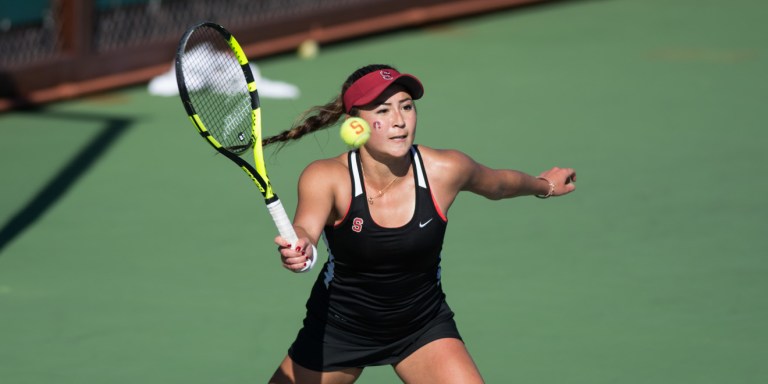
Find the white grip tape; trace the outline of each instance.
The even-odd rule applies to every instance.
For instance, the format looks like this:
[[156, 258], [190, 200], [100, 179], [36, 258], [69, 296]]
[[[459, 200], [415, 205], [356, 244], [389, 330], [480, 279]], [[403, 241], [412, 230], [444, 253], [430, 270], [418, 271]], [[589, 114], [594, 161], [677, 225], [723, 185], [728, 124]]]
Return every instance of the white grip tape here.
[[[281, 237], [291, 243], [291, 246], [295, 245], [298, 239], [292, 224], [280, 200], [279, 199], [267, 205], [269, 212], [272, 217], [275, 224]], [[318, 258], [316, 246], [312, 245], [312, 249], [313, 251], [311, 259], [307, 266], [296, 272], [307, 272], [313, 268]]]
[[279, 199], [267, 205], [267, 207], [279, 232], [280, 236], [294, 245], [298, 239], [291, 222], [287, 215], [285, 210], [280, 200]]

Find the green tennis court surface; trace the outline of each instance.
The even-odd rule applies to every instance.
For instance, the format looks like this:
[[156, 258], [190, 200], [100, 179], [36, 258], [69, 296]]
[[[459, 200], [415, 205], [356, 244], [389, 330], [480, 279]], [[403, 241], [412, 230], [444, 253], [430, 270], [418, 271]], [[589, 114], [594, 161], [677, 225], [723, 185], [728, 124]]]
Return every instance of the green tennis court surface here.
[[[458, 148], [490, 166], [515, 168], [536, 173], [556, 164], [578, 169], [578, 193], [549, 201], [527, 198], [494, 202], [463, 194], [453, 207], [443, 257], [443, 284], [471, 353], [489, 383], [766, 383], [768, 344], [768, 241], [766, 237], [766, 123], [768, 6], [760, 1], [563, 1], [325, 47], [312, 62], [285, 55], [257, 61], [264, 76], [297, 84], [303, 93], [299, 100], [263, 100], [264, 129], [283, 130], [306, 107], [329, 100], [350, 71], [369, 62], [391, 63], [422, 78], [427, 92], [419, 104], [418, 142], [435, 147]], [[318, 271], [296, 276], [281, 269], [271, 241], [275, 234], [258, 192], [238, 169], [203, 143], [185, 116], [178, 98], [151, 97], [143, 86], [0, 116], [0, 382], [7, 384], [46, 383], [212, 383], [265, 382], [282, 358], [301, 323], [308, 291]], [[333, 129], [267, 154], [272, 182], [292, 214], [298, 173], [309, 161], [345, 150]], [[398, 382], [389, 366], [366, 370], [360, 383]]]

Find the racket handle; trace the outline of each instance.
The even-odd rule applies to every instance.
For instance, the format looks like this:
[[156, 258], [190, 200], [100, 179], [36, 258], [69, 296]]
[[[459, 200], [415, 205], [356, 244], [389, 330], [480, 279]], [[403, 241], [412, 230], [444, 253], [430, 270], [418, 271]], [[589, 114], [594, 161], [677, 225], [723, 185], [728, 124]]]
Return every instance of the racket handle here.
[[[292, 247], [295, 245], [298, 239], [291, 222], [287, 215], [282, 203], [279, 199], [274, 199], [276, 200], [266, 205], [280, 234], [280, 236], [289, 241]], [[312, 260], [306, 264], [306, 266], [296, 272], [307, 272], [313, 268], [318, 258], [316, 246], [312, 245], [313, 251]]]
[[276, 200], [268, 204], [267, 207], [272, 218], [279, 232], [280, 236], [291, 243], [294, 246], [298, 239], [291, 222], [287, 215], [282, 203], [278, 198]]

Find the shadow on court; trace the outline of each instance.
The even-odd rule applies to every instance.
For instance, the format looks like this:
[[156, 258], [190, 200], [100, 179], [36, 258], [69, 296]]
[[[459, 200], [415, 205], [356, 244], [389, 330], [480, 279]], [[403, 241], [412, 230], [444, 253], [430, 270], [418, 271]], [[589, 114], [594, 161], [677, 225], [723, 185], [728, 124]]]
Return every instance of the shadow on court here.
[[37, 117], [46, 117], [54, 119], [66, 119], [87, 122], [102, 122], [103, 126], [98, 133], [77, 152], [73, 158], [62, 167], [50, 181], [5, 223], [0, 227], [0, 252], [20, 234], [37, 220], [64, 195], [75, 182], [110, 149], [133, 124], [133, 120], [128, 118], [79, 113], [50, 112], [43, 110], [29, 110]]

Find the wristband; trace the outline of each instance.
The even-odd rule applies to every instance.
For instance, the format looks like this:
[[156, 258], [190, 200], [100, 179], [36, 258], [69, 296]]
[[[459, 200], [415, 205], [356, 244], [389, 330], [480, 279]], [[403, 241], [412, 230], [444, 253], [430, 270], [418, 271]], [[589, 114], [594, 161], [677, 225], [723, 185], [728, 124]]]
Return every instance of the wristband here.
[[315, 265], [318, 258], [317, 251], [318, 253], [317, 249], [314, 244], [313, 246], [312, 244], [312, 256], [311, 260], [309, 260], [306, 266], [295, 272], [300, 273], [302, 273], [310, 271], [314, 266]]
[[549, 185], [549, 190], [547, 194], [545, 195], [536, 194], [535, 197], [542, 199], [545, 199], [550, 197], [554, 194], [555, 185], [553, 182], [546, 178], [542, 177], [537, 177], [537, 179], [540, 179], [546, 181]]

